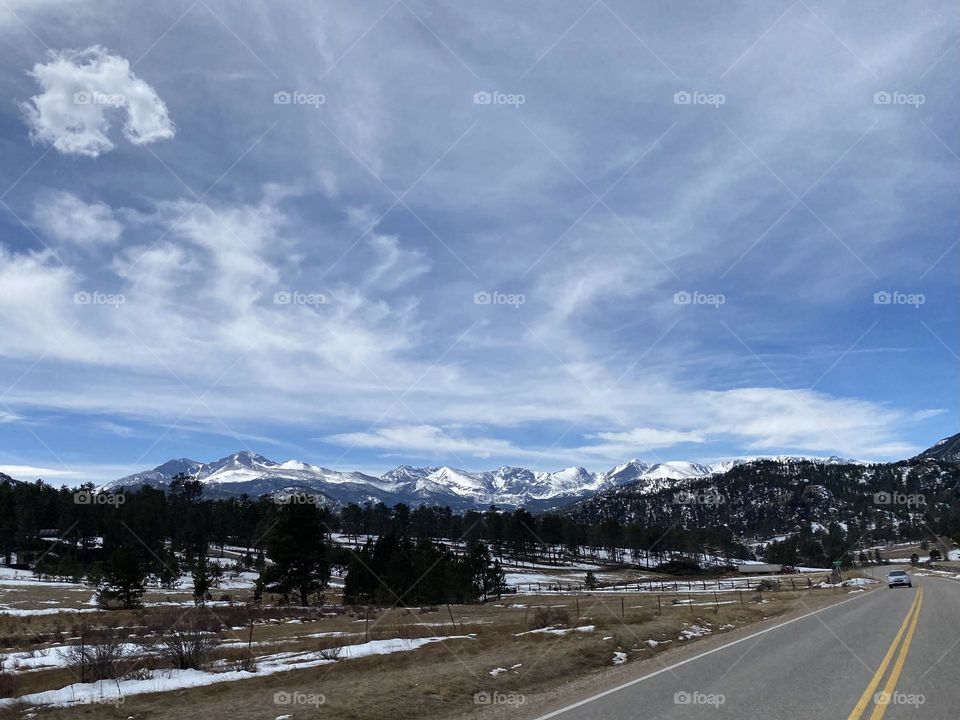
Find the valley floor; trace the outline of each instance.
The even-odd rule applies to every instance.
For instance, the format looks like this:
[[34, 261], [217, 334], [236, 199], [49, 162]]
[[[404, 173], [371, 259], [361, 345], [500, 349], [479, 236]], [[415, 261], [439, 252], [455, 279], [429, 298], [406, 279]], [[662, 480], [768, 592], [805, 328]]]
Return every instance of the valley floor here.
[[[200, 611], [222, 625], [205, 671], [171, 670], [144, 649], [157, 644], [165, 626], [190, 609], [187, 594], [148, 594], [144, 609], [102, 612], [90, 606], [90, 591], [63, 583], [44, 583], [8, 578], [0, 579], [0, 602], [20, 612], [0, 614], [0, 635], [4, 672], [0, 674], [1, 718], [183, 718], [203, 709], [203, 718], [234, 720], [315, 717], [318, 707], [329, 717], [362, 720], [480, 716], [533, 707], [572, 683], [597, 681], [640, 661], [660, 662], [660, 655], [773, 618], [825, 605], [872, 589], [861, 580], [839, 587], [822, 584], [819, 576], [810, 588], [762, 593], [738, 590], [700, 593], [592, 592], [511, 595], [482, 605], [381, 609], [375, 611], [331, 605], [323, 609], [265, 608], [251, 625], [243, 587], [230, 590], [232, 598]], [[61, 653], [81, 634], [102, 623], [125, 628], [131, 655], [128, 679], [83, 683]]]

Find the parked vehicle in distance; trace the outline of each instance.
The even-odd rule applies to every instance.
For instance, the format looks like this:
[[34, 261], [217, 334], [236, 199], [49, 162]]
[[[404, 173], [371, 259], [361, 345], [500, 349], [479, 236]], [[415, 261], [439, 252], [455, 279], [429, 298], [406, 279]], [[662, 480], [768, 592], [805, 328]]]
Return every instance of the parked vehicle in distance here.
[[899, 570], [895, 570], [888, 573], [887, 577], [888, 587], [892, 588], [896, 586], [903, 586], [912, 587], [912, 581], [909, 575], [905, 571]]

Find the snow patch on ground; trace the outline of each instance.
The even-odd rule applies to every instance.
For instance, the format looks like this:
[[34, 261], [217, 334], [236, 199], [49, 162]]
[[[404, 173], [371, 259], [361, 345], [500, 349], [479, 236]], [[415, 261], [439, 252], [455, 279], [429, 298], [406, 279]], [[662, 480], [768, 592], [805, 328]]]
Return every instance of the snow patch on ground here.
[[519, 633], [515, 633], [514, 636], [521, 636], [531, 634], [542, 634], [565, 635], [574, 632], [592, 632], [596, 629], [594, 625], [588, 625], [572, 628], [559, 628], [551, 626], [551, 627], [540, 628]]
[[712, 633], [712, 629], [696, 624], [694, 624], [683, 628], [680, 632], [679, 640], [687, 640], [698, 637], [702, 637]]
[[[94, 683], [75, 683], [60, 689], [0, 700], [0, 708], [20, 702], [32, 705], [68, 706], [81, 704], [117, 702], [126, 696], [169, 691], [260, 677], [293, 670], [303, 669], [336, 662], [322, 657], [319, 651], [280, 653], [257, 658], [258, 671], [254, 673], [239, 671], [213, 672], [194, 670], [172, 670], [156, 671], [151, 678], [98, 681]], [[348, 659], [412, 651], [429, 644], [457, 640], [473, 640], [475, 635], [403, 639], [374, 640], [363, 644], [341, 647], [340, 659]]]

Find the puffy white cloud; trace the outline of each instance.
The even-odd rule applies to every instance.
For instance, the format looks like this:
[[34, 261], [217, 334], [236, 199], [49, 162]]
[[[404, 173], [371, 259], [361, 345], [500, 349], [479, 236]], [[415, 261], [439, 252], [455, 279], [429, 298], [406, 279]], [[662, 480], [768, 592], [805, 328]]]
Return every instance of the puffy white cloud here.
[[75, 243], [79, 245], [109, 244], [116, 241], [123, 232], [123, 224], [118, 220], [109, 206], [102, 202], [87, 203], [71, 192], [59, 191], [39, 198], [34, 205], [34, 218], [41, 230], [49, 236], [59, 241]]
[[175, 130], [165, 104], [152, 87], [133, 73], [127, 60], [120, 56], [110, 54], [101, 46], [93, 46], [83, 50], [51, 51], [47, 62], [34, 65], [31, 75], [41, 87], [41, 93], [20, 104], [35, 141], [52, 145], [63, 154], [95, 157], [114, 148], [115, 144], [108, 135], [113, 119], [124, 113], [123, 135], [131, 143], [140, 145], [174, 137]]

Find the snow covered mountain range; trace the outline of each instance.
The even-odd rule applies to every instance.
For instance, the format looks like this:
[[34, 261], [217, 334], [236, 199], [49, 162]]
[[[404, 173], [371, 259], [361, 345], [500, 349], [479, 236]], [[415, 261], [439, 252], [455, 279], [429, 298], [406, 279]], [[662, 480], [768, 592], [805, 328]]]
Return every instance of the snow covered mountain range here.
[[[104, 485], [102, 491], [143, 486], [165, 487], [180, 472], [203, 482], [205, 497], [218, 497], [305, 492], [319, 496], [333, 506], [351, 502], [381, 501], [389, 505], [398, 503], [444, 505], [458, 510], [496, 506], [541, 508], [563, 505], [627, 483], [636, 483], [645, 491], [652, 492], [692, 479], [721, 474], [740, 464], [752, 462], [754, 458], [735, 459], [713, 464], [678, 461], [651, 464], [634, 459], [605, 472], [591, 473], [581, 467], [571, 467], [555, 472], [537, 472], [524, 468], [504, 466], [492, 471], [469, 472], [448, 467], [423, 467], [399, 466], [378, 478], [361, 473], [336, 471], [293, 460], [279, 463], [255, 453], [243, 451], [207, 464], [187, 459], [171, 460], [153, 469], [124, 477]], [[851, 462], [833, 457], [819, 460], [829, 463]], [[782, 462], [796, 461], [801, 458], [772, 458]]]

